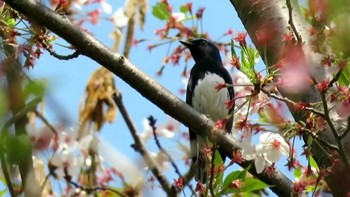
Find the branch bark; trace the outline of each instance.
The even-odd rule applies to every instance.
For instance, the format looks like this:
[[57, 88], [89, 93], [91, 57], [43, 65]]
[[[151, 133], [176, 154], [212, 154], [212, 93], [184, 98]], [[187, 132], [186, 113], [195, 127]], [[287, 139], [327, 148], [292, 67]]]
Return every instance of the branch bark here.
[[[217, 142], [224, 150], [227, 156], [232, 158], [232, 151], [239, 148], [238, 143], [214, 129], [214, 123], [205, 116], [197, 112], [184, 102], [175, 96], [155, 81], [129, 62], [126, 58], [118, 54], [112, 53], [111, 50], [88, 34], [80, 29], [67, 18], [51, 10], [35, 0], [5, 0], [6, 3], [21, 13], [40, 24], [46, 27], [64, 39], [71, 44], [82, 54], [92, 59], [102, 65], [127, 83], [133, 88], [137, 90], [140, 94], [156, 105], [166, 113], [196, 131], [201, 131], [196, 134], [203, 136], [207, 136], [213, 141]], [[292, 188], [292, 182], [282, 173], [278, 171], [273, 175], [257, 174], [256, 172], [253, 161], [247, 161], [240, 164], [244, 168], [251, 166], [249, 172], [270, 185], [275, 185], [270, 189], [280, 196], [290, 196]]]
[[[311, 49], [311, 40], [308, 31], [311, 27], [299, 11], [296, 0], [229, 0], [236, 10], [238, 15], [255, 45], [264, 59], [265, 63], [269, 67], [277, 63], [281, 56], [285, 46], [284, 37], [292, 29], [295, 36], [301, 43], [303, 50], [307, 55], [308, 70], [317, 82], [325, 80], [325, 72], [324, 67], [320, 65], [322, 59], [322, 55], [315, 52]], [[341, 155], [337, 159], [343, 159], [347, 160], [346, 157], [350, 152], [350, 135], [345, 136], [340, 143], [338, 138], [346, 131], [347, 122], [337, 122], [333, 120], [328, 122], [326, 129], [318, 132], [320, 139], [339, 148], [343, 148], [343, 151], [339, 151]], [[334, 196], [346, 196], [350, 189], [350, 169], [344, 167], [348, 162], [343, 160], [343, 164], [333, 169], [329, 176], [326, 177], [326, 180], [331, 189]], [[315, 103], [325, 101], [321, 97], [320, 92], [315, 87], [313, 83], [304, 91], [292, 94], [287, 91], [283, 87], [279, 87], [279, 90], [283, 96], [295, 102]], [[312, 153], [318, 164], [322, 168], [326, 168], [331, 167], [335, 161], [325, 157], [324, 152], [319, 146], [314, 143], [312, 147]], [[307, 117], [304, 111], [297, 111], [290, 106], [291, 113], [296, 121], [305, 121]], [[258, 32], [264, 30], [268, 30], [269, 40], [262, 46], [259, 42]], [[320, 106], [320, 110], [325, 112], [329, 110]], [[304, 139], [308, 137], [306, 134]]]
[[[26, 106], [23, 94], [20, 72], [22, 70], [19, 58], [15, 58], [14, 56], [16, 49], [11, 45], [3, 44], [4, 49], [5, 57], [11, 60], [6, 66], [7, 90], [8, 92], [9, 108], [12, 113], [13, 118], [17, 117], [13, 124], [15, 129], [15, 133], [16, 137], [20, 138], [27, 134], [25, 127], [27, 123], [27, 119], [26, 114], [21, 114], [22, 116], [17, 116]], [[41, 196], [41, 190], [39, 184], [36, 179], [34, 170], [33, 166], [32, 151], [31, 147], [25, 146], [28, 145], [24, 143], [20, 143], [16, 145], [21, 147], [15, 149], [20, 151], [17, 156], [9, 155], [7, 156], [15, 158], [15, 162], [18, 166], [20, 173], [24, 194], [25, 197]], [[7, 168], [7, 165], [2, 167]]]

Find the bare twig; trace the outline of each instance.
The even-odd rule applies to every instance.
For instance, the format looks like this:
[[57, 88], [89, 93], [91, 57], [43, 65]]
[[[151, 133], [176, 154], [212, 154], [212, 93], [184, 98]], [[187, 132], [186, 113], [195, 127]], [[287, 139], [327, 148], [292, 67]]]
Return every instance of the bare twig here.
[[300, 43], [302, 43], [302, 39], [297, 30], [296, 26], [294, 25], [293, 18], [293, 8], [291, 4], [291, 0], [286, 0], [286, 4], [288, 9], [289, 18], [288, 22], [297, 39], [298, 43], [302, 44]]
[[139, 136], [137, 130], [130, 117], [122, 101], [122, 97], [121, 93], [117, 90], [117, 91], [113, 96], [113, 98], [123, 118], [126, 123], [135, 142], [133, 146], [134, 149], [139, 152], [145, 161], [145, 162], [152, 172], [153, 174], [161, 185], [163, 189], [167, 194], [169, 196], [176, 196], [176, 192], [174, 192], [165, 176], [162, 173], [158, 165], [158, 164], [151, 156], [144, 145]]
[[41, 113], [37, 110], [34, 111], [37, 116], [46, 124], [53, 133], [53, 134], [57, 135], [58, 134], [57, 130], [53, 127], [54, 126], [50, 124], [48, 120], [44, 117], [42, 113]]
[[346, 129], [343, 133], [339, 135], [339, 139], [342, 140], [350, 131], [350, 117], [348, 117], [347, 121], [347, 125]]
[[328, 84], [328, 88], [332, 87], [335, 82], [337, 82], [343, 71], [343, 68], [341, 68], [332, 79]]
[[210, 192], [211, 196], [215, 197], [214, 189], [214, 185], [212, 184], [214, 184], [215, 170], [215, 155], [216, 147], [214, 143], [212, 148], [211, 152], [212, 150], [211, 166], [210, 178], [209, 187]]
[[[266, 90], [262, 88], [260, 90], [268, 96], [275, 99], [283, 102], [287, 104], [294, 105], [292, 106], [297, 106], [297, 103], [285, 97], [279, 96], [273, 93], [271, 93]], [[304, 109], [315, 114], [319, 116], [324, 117], [325, 115], [324, 113], [312, 107], [308, 107], [306, 106], [302, 109]]]
[[339, 149], [338, 152], [342, 158], [345, 165], [347, 169], [350, 169], [350, 166], [349, 161], [347, 157], [347, 155], [341, 140], [333, 123], [330, 117], [329, 113], [328, 104], [326, 98], [326, 92], [324, 91], [325, 92], [320, 92], [322, 101], [323, 109], [324, 109], [325, 117], [324, 117], [335, 139]]
[[74, 182], [69, 178], [65, 178], [65, 179], [67, 182], [68, 183], [76, 188], [77, 188], [88, 193], [88, 194], [96, 191], [109, 191], [114, 193], [119, 196], [123, 197], [127, 197], [129, 196], [124, 193], [112, 188], [106, 187], [92, 187], [94, 188], [85, 187], [75, 182]]
[[72, 53], [73, 54], [65, 55], [61, 55], [54, 51], [53, 49], [49, 48], [45, 48], [49, 53], [49, 54], [58, 59], [63, 60], [70, 60], [78, 57], [80, 54], [77, 50]]
[[161, 145], [156, 132], [156, 125], [155, 127], [156, 121], [153, 116], [149, 116], [148, 119], [150, 127], [151, 126], [153, 133], [155, 141], [156, 144], [159, 150], [164, 154], [165, 154], [168, 159], [175, 170], [176, 174], [184, 181], [185, 181], [186, 185], [191, 191], [194, 196], [195, 194], [195, 192], [193, 188], [189, 183], [190, 180], [186, 180], [184, 176], [181, 173], [179, 169], [172, 158], [168, 153]]
[[[318, 141], [325, 146], [332, 150], [334, 150], [339, 151], [339, 147], [325, 140], [320, 139], [318, 135], [314, 132], [309, 129], [306, 128], [306, 124], [304, 122], [300, 121], [298, 121], [298, 124], [302, 126], [301, 130], [306, 132], [313, 138], [317, 141]], [[327, 151], [324, 152], [327, 153]]]

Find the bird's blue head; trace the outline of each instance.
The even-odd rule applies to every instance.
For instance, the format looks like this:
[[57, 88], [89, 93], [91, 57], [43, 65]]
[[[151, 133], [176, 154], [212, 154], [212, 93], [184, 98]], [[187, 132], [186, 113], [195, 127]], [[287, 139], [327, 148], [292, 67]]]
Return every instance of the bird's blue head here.
[[218, 48], [211, 42], [207, 40], [202, 38], [197, 38], [199, 39], [194, 39], [187, 42], [183, 41], [180, 41], [181, 43], [189, 49], [192, 55], [192, 56], [196, 62], [204, 58], [209, 58], [215, 60], [221, 61], [220, 53]]

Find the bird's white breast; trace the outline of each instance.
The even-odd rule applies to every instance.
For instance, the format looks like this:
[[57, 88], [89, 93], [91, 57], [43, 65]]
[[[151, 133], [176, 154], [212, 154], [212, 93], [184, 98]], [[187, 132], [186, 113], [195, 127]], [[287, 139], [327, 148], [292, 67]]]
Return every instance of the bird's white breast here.
[[200, 112], [207, 115], [215, 121], [223, 119], [228, 115], [228, 108], [224, 103], [230, 99], [228, 89], [224, 88], [218, 91], [215, 87], [219, 84], [224, 84], [225, 82], [223, 78], [216, 74], [210, 73], [206, 73], [204, 78], [198, 81], [193, 93], [192, 102], [194, 108]]

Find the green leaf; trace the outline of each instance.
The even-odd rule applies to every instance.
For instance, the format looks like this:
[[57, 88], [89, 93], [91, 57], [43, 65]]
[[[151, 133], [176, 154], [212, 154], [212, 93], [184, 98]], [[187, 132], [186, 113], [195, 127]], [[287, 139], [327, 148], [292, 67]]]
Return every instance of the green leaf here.
[[309, 160], [311, 167], [312, 167], [318, 171], [319, 169], [319, 168], [316, 162], [312, 156], [309, 156]]
[[0, 191], [0, 197], [4, 196], [7, 192], [7, 191], [6, 187], [5, 189]]
[[32, 154], [32, 146], [31, 141], [29, 136], [22, 134], [24, 135], [20, 135], [13, 137], [9, 137], [6, 142], [7, 142], [7, 149], [8, 153], [7, 154], [9, 157], [9, 161], [16, 163], [24, 163], [28, 162], [25, 160], [29, 157], [27, 156]]
[[243, 47], [241, 51], [241, 64], [240, 68], [243, 73], [255, 84], [259, 82], [258, 81], [256, 73], [254, 69], [255, 66], [259, 58], [259, 54], [258, 54], [257, 50], [251, 47]]
[[167, 6], [165, 3], [160, 2], [158, 3], [152, 7], [153, 11], [152, 9], [152, 14], [157, 18], [161, 20], [166, 20], [168, 21], [170, 19], [171, 13], [168, 11]]
[[225, 179], [223, 184], [223, 188], [227, 188], [230, 187], [230, 186], [232, 182], [233, 181], [237, 179], [242, 179], [243, 181], [246, 177], [246, 174], [250, 167], [247, 168], [247, 169], [236, 171], [231, 172]]
[[8, 108], [8, 102], [6, 94], [5, 94], [3, 89], [1, 87], [0, 92], [0, 117], [2, 117], [4, 115]]
[[185, 14], [189, 11], [188, 7], [184, 5], [180, 6], [180, 12], [181, 12]]
[[294, 171], [294, 177], [296, 178], [300, 178], [302, 174], [302, 170], [299, 166], [299, 168], [296, 168]]
[[[215, 180], [214, 187], [216, 191], [217, 193], [220, 185], [221, 186], [223, 182], [224, 172], [224, 171], [221, 172], [215, 175]], [[219, 152], [219, 151], [216, 150], [215, 152], [215, 156], [214, 163], [215, 167], [222, 165], [223, 165], [222, 157], [221, 156]]]
[[255, 178], [250, 177], [246, 177], [244, 181], [243, 182], [243, 187], [241, 188], [228, 188], [222, 193], [220, 194], [223, 195], [232, 193], [245, 192], [249, 192], [258, 190], [263, 189], [269, 187], [267, 184]]
[[237, 59], [237, 55], [234, 47], [234, 41], [232, 38], [231, 43], [231, 55], [232, 57], [236, 57]]
[[348, 63], [343, 69], [343, 70], [338, 80], [340, 84], [341, 85], [345, 86], [349, 86], [350, 84], [350, 63]]
[[30, 96], [39, 97], [43, 97], [47, 88], [47, 82], [44, 80], [33, 80], [35, 81], [31, 81], [25, 86], [24, 90], [24, 94], [25, 98], [28, 98]]
[[257, 178], [247, 177], [244, 182], [243, 188], [240, 189], [240, 192], [249, 192], [258, 190], [263, 189], [268, 187], [270, 186], [260, 180], [256, 179]]

